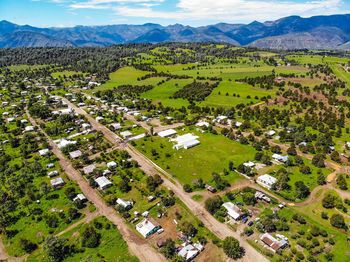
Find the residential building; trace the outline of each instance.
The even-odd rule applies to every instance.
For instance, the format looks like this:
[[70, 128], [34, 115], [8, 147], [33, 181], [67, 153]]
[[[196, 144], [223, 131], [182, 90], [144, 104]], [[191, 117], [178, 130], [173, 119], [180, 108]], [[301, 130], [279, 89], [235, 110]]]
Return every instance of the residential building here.
[[140, 234], [146, 238], [152, 235], [158, 231], [161, 227], [153, 222], [153, 223], [148, 219], [144, 219], [144, 220], [136, 225], [136, 229]]
[[231, 202], [227, 202], [222, 205], [225, 209], [226, 209], [229, 216], [235, 220], [239, 220], [243, 214], [240, 208]]
[[52, 186], [56, 188], [59, 187], [63, 186], [65, 184], [64, 180], [60, 177], [54, 179], [53, 178], [50, 182]]
[[119, 198], [116, 200], [116, 202], [117, 204], [121, 206], [122, 206], [127, 209], [132, 207], [133, 206], [133, 202], [131, 201], [127, 201], [123, 199]]
[[277, 181], [277, 179], [267, 174], [263, 175], [262, 175], [257, 178], [257, 183], [262, 186], [266, 188], [271, 189], [271, 188]]
[[96, 178], [95, 181], [98, 185], [98, 187], [102, 190], [104, 190], [110, 187], [111, 185], [112, 187], [112, 182], [106, 177], [105, 176], [101, 176], [101, 177]]
[[88, 175], [92, 173], [93, 173], [96, 168], [97, 167], [93, 164], [90, 165], [83, 168], [83, 170], [84, 174]]
[[82, 152], [80, 150], [76, 150], [76, 151], [69, 152], [69, 156], [73, 159], [74, 159], [78, 158], [82, 156]]
[[276, 238], [271, 235], [268, 233], [264, 233], [260, 238], [261, 241], [267, 246], [268, 246], [271, 251], [276, 252], [280, 249], [282, 249], [288, 246], [288, 238], [282, 235], [276, 234]]

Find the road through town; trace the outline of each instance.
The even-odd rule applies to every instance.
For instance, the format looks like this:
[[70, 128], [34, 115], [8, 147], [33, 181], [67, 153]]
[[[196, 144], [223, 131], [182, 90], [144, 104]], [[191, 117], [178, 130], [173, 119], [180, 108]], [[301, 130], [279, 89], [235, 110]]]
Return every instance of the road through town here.
[[120, 147], [128, 152], [133, 159], [139, 163], [141, 169], [148, 175], [153, 175], [158, 174], [164, 179], [164, 186], [173, 191], [178, 198], [203, 222], [205, 226], [221, 239], [223, 239], [228, 236], [232, 236], [239, 240], [241, 245], [245, 250], [245, 255], [241, 260], [247, 262], [256, 261], [263, 262], [268, 260], [260, 253], [250, 245], [248, 243], [245, 238], [240, 235], [240, 232], [235, 231], [227, 225], [219, 222], [205, 209], [204, 205], [193, 200], [190, 194], [184, 192], [181, 184], [173, 179], [171, 179], [171, 175], [162, 169], [129, 144], [125, 143], [121, 143], [121, 138], [119, 137], [113, 132], [97, 121], [84, 110], [78, 107], [65, 98], [62, 98], [65, 103], [70, 107], [74, 109], [76, 113], [84, 115], [90, 123], [92, 127], [102, 132], [107, 139], [114, 145], [120, 145]]
[[[116, 226], [122, 235], [128, 246], [132, 254], [136, 256], [142, 261], [153, 262], [157, 262], [166, 261], [166, 259], [158, 252], [148, 244], [146, 240], [142, 239], [133, 232], [131, 230], [124, 221], [117, 213], [112, 207], [108, 206], [104, 200], [100, 196], [89, 184], [87, 180], [85, 180], [78, 170], [75, 169], [72, 164], [64, 155], [53, 141], [41, 128], [31, 116], [27, 110], [28, 119], [29, 119], [32, 125], [37, 127], [45, 136], [48, 141], [53, 152], [59, 160], [61, 166], [70, 179], [76, 182], [88, 200], [94, 204], [100, 214], [104, 216]], [[101, 131], [101, 129], [105, 130], [107, 128], [99, 127]]]

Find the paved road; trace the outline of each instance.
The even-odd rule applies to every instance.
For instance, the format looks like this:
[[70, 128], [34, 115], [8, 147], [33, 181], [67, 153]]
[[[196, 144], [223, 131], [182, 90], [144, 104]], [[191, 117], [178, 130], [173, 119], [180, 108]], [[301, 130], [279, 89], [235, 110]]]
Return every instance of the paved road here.
[[[100, 196], [94, 189], [90, 187], [89, 183], [83, 178], [79, 171], [76, 170], [71, 163], [64, 155], [50, 137], [45, 133], [31, 116], [30, 116], [28, 110], [27, 112], [28, 118], [33, 126], [35, 126], [44, 134], [50, 145], [54, 154], [58, 157], [61, 166], [64, 170], [71, 180], [75, 181], [79, 186], [83, 193], [87, 198], [87, 199], [95, 205], [99, 213], [104, 216], [114, 224], [118, 229], [122, 235], [128, 246], [132, 254], [138, 257], [142, 261], [157, 262], [166, 261], [166, 259], [158, 252], [149, 245], [146, 240], [142, 239], [135, 234], [127, 225], [124, 221], [116, 212], [112, 207], [108, 206], [105, 202]], [[103, 132], [108, 128], [106, 128], [99, 125], [94, 127]], [[113, 137], [115, 143], [117, 142]]]
[[190, 194], [185, 193], [181, 184], [179, 182], [171, 180], [171, 175], [162, 169], [130, 145], [121, 143], [121, 138], [119, 137], [113, 132], [98, 122], [85, 111], [64, 98], [62, 98], [64, 102], [68, 104], [77, 113], [85, 116], [92, 126], [98, 130], [102, 131], [105, 136], [112, 144], [121, 146], [129, 153], [131, 157], [139, 163], [141, 169], [148, 175], [160, 174], [164, 181], [164, 186], [173, 191], [178, 198], [204, 223], [204, 225], [221, 239], [223, 239], [228, 236], [233, 236], [239, 240], [241, 245], [245, 250], [246, 254], [242, 260], [246, 262], [257, 261], [261, 262], [268, 261], [265, 257], [251, 246], [248, 243], [245, 238], [240, 235], [240, 232], [236, 232], [227, 225], [219, 222], [205, 209], [204, 205], [193, 200]]

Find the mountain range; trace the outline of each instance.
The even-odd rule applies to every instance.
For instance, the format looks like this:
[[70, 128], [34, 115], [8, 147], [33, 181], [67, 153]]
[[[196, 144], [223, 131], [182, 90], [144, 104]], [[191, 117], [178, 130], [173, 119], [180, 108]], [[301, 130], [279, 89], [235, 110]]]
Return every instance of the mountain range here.
[[27, 25], [18, 25], [4, 20], [0, 22], [0, 48], [31, 47], [73, 47], [96, 46], [107, 46], [116, 44], [135, 43], [189, 42], [217, 42], [228, 43], [240, 46], [250, 46], [262, 48], [281, 49], [341, 49], [350, 50], [350, 14], [343, 15], [317, 16], [306, 18], [298, 16], [290, 16], [274, 21], [268, 21], [263, 23], [255, 21], [249, 24], [235, 24], [221, 23], [213, 25], [194, 27], [178, 24], [166, 26], [149, 23], [141, 25], [128, 25], [124, 24], [100, 26], [77, 26], [68, 28], [40, 28]]

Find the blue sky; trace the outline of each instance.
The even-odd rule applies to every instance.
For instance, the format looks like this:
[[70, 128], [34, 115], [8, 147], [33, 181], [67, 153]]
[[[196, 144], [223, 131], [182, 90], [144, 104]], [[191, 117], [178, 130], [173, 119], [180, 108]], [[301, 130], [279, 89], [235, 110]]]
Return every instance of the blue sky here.
[[34, 26], [47, 27], [57, 27], [81, 25], [101, 25], [126, 23], [128, 24], [159, 23], [163, 25], [178, 23], [195, 26], [204, 25], [220, 22], [237, 23], [248, 23], [255, 20], [259, 21], [274, 20], [285, 16], [294, 15], [299, 15], [305, 17], [309, 17], [315, 15], [326, 15], [333, 14], [350, 13], [350, 0], [267, 0], [263, 1], [257, 0], [0, 0], [0, 20], [6, 20], [20, 24], [29, 24]]

